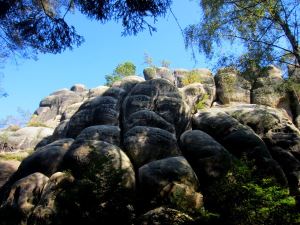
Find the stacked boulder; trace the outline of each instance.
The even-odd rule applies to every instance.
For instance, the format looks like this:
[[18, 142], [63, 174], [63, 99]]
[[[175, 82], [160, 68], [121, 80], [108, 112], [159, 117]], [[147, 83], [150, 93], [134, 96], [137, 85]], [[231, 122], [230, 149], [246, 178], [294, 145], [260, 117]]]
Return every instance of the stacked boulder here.
[[[183, 224], [192, 222], [196, 212], [203, 212], [205, 200], [204, 190], [215, 181], [223, 178], [227, 175], [236, 159], [251, 159], [262, 175], [274, 177], [283, 187], [288, 185], [293, 195], [300, 195], [300, 132], [283, 110], [252, 104], [251, 95], [252, 88], [248, 81], [239, 77], [235, 71], [222, 70], [214, 78], [210, 71], [202, 69], [193, 71], [193, 76], [198, 74], [200, 78], [196, 83], [184, 84], [184, 77], [190, 75], [189, 71], [177, 70], [173, 72], [165, 68], [157, 68], [151, 72], [145, 71], [145, 80], [139, 77], [131, 76], [115, 83], [110, 87], [99, 87], [88, 91], [81, 85], [74, 86], [69, 90], [54, 93], [41, 104], [38, 117], [48, 124], [50, 116], [59, 122], [51, 138], [39, 145], [31, 155], [22, 161], [19, 168], [0, 162], [0, 166], [5, 167], [4, 173], [0, 172], [0, 224], [94, 224]], [[60, 118], [53, 117], [55, 110], [59, 111]], [[230, 88], [238, 88], [235, 93], [229, 92]], [[61, 101], [65, 94], [71, 98]]]

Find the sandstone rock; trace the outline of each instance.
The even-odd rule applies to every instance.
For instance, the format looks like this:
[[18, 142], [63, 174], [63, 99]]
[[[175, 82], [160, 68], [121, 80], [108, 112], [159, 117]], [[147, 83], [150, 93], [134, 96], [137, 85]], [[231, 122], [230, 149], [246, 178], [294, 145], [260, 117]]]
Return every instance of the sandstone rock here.
[[173, 73], [174, 73], [175, 81], [176, 86], [179, 88], [183, 87], [184, 86], [183, 81], [184, 77], [189, 73], [189, 70], [185, 69], [175, 69]]
[[143, 165], [152, 161], [169, 157], [181, 155], [180, 151], [178, 147], [175, 135], [168, 132], [159, 128], [136, 126], [128, 131], [124, 136], [124, 146], [128, 155], [134, 164], [137, 168]]
[[199, 192], [195, 191], [193, 187], [188, 187], [190, 186], [180, 183], [174, 182], [164, 187], [162, 191], [160, 192], [160, 196], [163, 197], [163, 201], [168, 203], [168, 205], [183, 212], [187, 213], [192, 214], [196, 213], [200, 211], [204, 204], [203, 199], [203, 195]]
[[87, 89], [84, 84], [77, 84], [73, 85], [70, 89], [71, 91], [78, 92], [83, 92], [87, 91]]
[[132, 190], [135, 188], [135, 174], [131, 163], [129, 159], [123, 151], [118, 147], [114, 145], [101, 141], [87, 140], [77, 139], [70, 148], [64, 158], [64, 169], [70, 169], [75, 177], [79, 179], [85, 177], [89, 178], [97, 176], [97, 174], [101, 174], [101, 169], [106, 171], [111, 174], [111, 179], [114, 179], [113, 175], [117, 175], [120, 173], [121, 178], [123, 187]]
[[45, 174], [46, 176], [50, 176], [56, 172], [61, 168], [62, 161], [65, 154], [73, 142], [73, 139], [61, 139], [43, 147], [39, 148], [33, 153], [22, 161], [16, 172], [11, 177], [6, 185], [8, 186], [13, 183], [20, 179], [33, 173], [38, 172]]
[[197, 129], [201, 130], [209, 134], [219, 142], [231, 153], [235, 156], [239, 158], [246, 156], [249, 160], [254, 160], [261, 173], [270, 176], [276, 177], [277, 181], [286, 186], [286, 179], [283, 172], [276, 161], [273, 160], [269, 151], [267, 147], [263, 141], [256, 135], [252, 129], [244, 125], [240, 124], [237, 120], [225, 113], [217, 109], [208, 111], [199, 113], [194, 116], [193, 121], [193, 127]]
[[40, 104], [39, 108], [35, 111], [34, 115], [30, 121], [29, 123], [43, 124], [46, 126], [54, 128], [57, 126], [60, 121], [61, 115], [69, 106], [76, 103], [83, 102], [86, 96], [85, 92], [76, 92], [68, 90], [63, 90], [52, 93], [41, 101]]
[[182, 132], [186, 130], [189, 124], [190, 113], [188, 107], [184, 101], [177, 88], [165, 79], [155, 79], [143, 82], [136, 85], [125, 99], [122, 106], [123, 110], [123, 122], [126, 124], [129, 117], [134, 113], [141, 110], [149, 110], [154, 112], [157, 114], [170, 124], [175, 125], [176, 136], [180, 135]]
[[39, 200], [40, 196], [45, 185], [49, 178], [44, 175], [40, 173], [34, 173], [17, 181], [11, 188], [8, 196], [4, 203], [1, 206], [1, 212], [5, 211], [7, 213], [3, 216], [7, 216], [7, 218], [2, 218], [6, 221], [11, 221], [11, 222], [15, 220], [15, 224], [26, 224], [27, 219], [30, 214], [33, 210]]
[[273, 157], [280, 165], [284, 171], [289, 183], [290, 191], [292, 195], [300, 195], [300, 161], [294, 157], [291, 153], [280, 147], [272, 147], [270, 150]]
[[200, 83], [194, 83], [181, 88], [180, 90], [183, 94], [184, 99], [188, 105], [192, 108], [192, 112], [197, 112], [197, 110], [200, 110], [205, 108], [209, 108], [212, 104], [213, 100], [212, 96], [209, 96], [204, 89], [202, 84]]
[[[118, 88], [110, 88], [101, 96], [96, 97], [82, 104], [78, 111], [70, 118], [69, 122], [62, 127], [58, 130], [61, 134], [65, 133], [67, 137], [75, 138], [84, 128], [89, 127], [95, 125], [109, 125], [118, 126], [119, 124], [120, 103], [122, 102], [122, 99], [125, 94], [125, 90]], [[61, 128], [65, 128], [67, 130], [61, 130]], [[54, 134], [55, 136], [58, 134]]]
[[[9, 132], [8, 134], [7, 141], [8, 145], [13, 147], [13, 149], [30, 149], [35, 148], [36, 145], [45, 138], [49, 137], [53, 134], [53, 130], [52, 128], [42, 127], [25, 127], [13, 132]], [[1, 134], [5, 134], [5, 132]]]
[[107, 86], [98, 86], [98, 87], [90, 89], [89, 90], [89, 95], [88, 93], [89, 98], [93, 98], [99, 96], [100, 96], [108, 90], [110, 88]]
[[229, 68], [225, 68], [218, 71], [216, 75], [215, 74], [215, 79], [217, 91], [218, 100], [224, 104], [237, 103], [250, 103], [250, 92], [251, 86], [249, 82], [241, 76], [238, 75], [238, 72]]
[[149, 110], [140, 110], [136, 112], [131, 114], [128, 118], [126, 122], [125, 124], [124, 122], [124, 128], [125, 132], [136, 126], [143, 126], [154, 127], [162, 129], [171, 133], [176, 134], [174, 125], [173, 125], [168, 122], [163, 118], [154, 112]]
[[57, 216], [58, 211], [57, 213], [56, 199], [58, 194], [63, 190], [68, 188], [68, 186], [74, 182], [74, 178], [69, 174], [60, 172], [57, 172], [51, 176], [45, 185], [41, 194], [41, 196], [37, 206], [34, 209], [28, 220], [29, 225], [30, 224], [43, 224], [47, 225], [54, 224], [60, 224], [59, 218]]
[[89, 140], [104, 141], [117, 146], [120, 146], [120, 128], [117, 126], [103, 125], [100, 125], [96, 126], [92, 126], [84, 129], [77, 137], [77, 139]]
[[161, 224], [168, 225], [166, 224], [181, 225], [188, 224], [192, 222], [193, 220], [190, 216], [177, 210], [169, 208], [161, 207], [151, 210], [140, 217], [137, 222], [136, 225], [154, 225]]
[[264, 105], [269, 106], [273, 108], [279, 108], [284, 109], [291, 119], [292, 118], [292, 114], [290, 98], [289, 94], [282, 86], [284, 81], [282, 77], [282, 73], [280, 69], [279, 69], [274, 66], [269, 66], [266, 71], [262, 76], [258, 77], [253, 85], [251, 95], [251, 103], [253, 104]]
[[14, 172], [17, 171], [18, 168], [20, 164], [20, 162], [15, 160], [7, 160], [5, 161], [1, 160], [0, 163], [0, 188], [4, 185]]
[[180, 142], [180, 146], [182, 151], [184, 155], [187, 159], [196, 173], [201, 182], [208, 182], [215, 179], [226, 175], [231, 166], [231, 157], [228, 151], [221, 145], [210, 136], [207, 134], [199, 130], [194, 130], [190, 131], [187, 131], [181, 135]]
[[165, 79], [169, 81], [173, 84], [175, 84], [175, 79], [173, 73], [168, 68], [164, 67], [149, 67], [145, 69], [144, 68], [143, 73], [146, 81], [147, 80], [157, 79], [160, 78]]
[[194, 191], [197, 191], [199, 187], [199, 183], [197, 178], [193, 170], [187, 161], [182, 157], [171, 157], [151, 162], [139, 168], [139, 185], [141, 196], [146, 199], [150, 201], [166, 197], [169, 193], [170, 188], [172, 188], [175, 183], [185, 185], [190, 188]]
[[128, 92], [137, 84], [142, 82], [146, 80], [141, 77], [137, 76], [128, 76], [124, 77], [121, 81], [120, 79], [120, 82], [115, 82], [112, 86], [112, 87], [116, 87], [121, 88], [127, 91]]
[[250, 127], [265, 141], [269, 148], [274, 147], [281, 147], [287, 151], [291, 152], [299, 161], [300, 157], [300, 132], [293, 124], [286, 115], [285, 113], [277, 109], [272, 108], [258, 105], [242, 105], [238, 106], [222, 108], [223, 111], [226, 112], [235, 118], [240, 122]]

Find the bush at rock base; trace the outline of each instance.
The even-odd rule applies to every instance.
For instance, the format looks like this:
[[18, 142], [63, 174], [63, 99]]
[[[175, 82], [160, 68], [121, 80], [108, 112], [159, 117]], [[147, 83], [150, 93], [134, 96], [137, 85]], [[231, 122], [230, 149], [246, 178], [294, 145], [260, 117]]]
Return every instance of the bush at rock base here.
[[272, 179], [259, 177], [255, 175], [255, 171], [250, 162], [236, 161], [233, 168], [224, 178], [213, 183], [208, 187], [203, 190], [205, 206], [208, 211], [219, 214], [220, 224], [235, 225], [239, 225], [243, 224], [248, 225], [255, 225], [259, 224], [270, 225], [282, 225], [284, 224], [295, 225], [300, 223], [300, 216], [299, 209], [297, 209], [295, 198], [290, 196], [287, 188], [280, 187]]
[[57, 209], [58, 215], [55, 224], [90, 224], [88, 225], [97, 224], [130, 224], [133, 216], [132, 214], [133, 208], [132, 204], [133, 198], [132, 193], [124, 188], [121, 183], [122, 182], [123, 172], [122, 170], [116, 170], [113, 172], [109, 170], [110, 166], [107, 165], [111, 163], [111, 158], [105, 156], [101, 156], [94, 154], [96, 155], [91, 156], [91, 160], [88, 168], [81, 179], [76, 180], [70, 188], [63, 191], [57, 196]]

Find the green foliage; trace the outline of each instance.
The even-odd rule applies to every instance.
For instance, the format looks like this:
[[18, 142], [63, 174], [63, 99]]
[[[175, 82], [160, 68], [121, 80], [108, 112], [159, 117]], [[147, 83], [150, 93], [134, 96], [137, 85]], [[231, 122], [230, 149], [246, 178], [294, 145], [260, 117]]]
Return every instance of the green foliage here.
[[136, 66], [131, 62], [128, 61], [118, 65], [114, 70], [112, 74], [108, 75], [105, 76], [106, 81], [106, 85], [109, 86], [110, 86], [115, 82], [122, 79], [124, 77], [132, 75], [135, 75], [136, 71]]
[[31, 127], [49, 127], [47, 125], [41, 122], [32, 120], [28, 122], [26, 126]]
[[156, 30], [154, 26], [149, 22], [149, 18], [156, 20], [157, 17], [164, 16], [172, 2], [171, 0], [130, 1], [126, 0], [111, 0], [101, 1], [95, 0], [85, 1], [63, 0], [59, 1], [47, 0], [33, 0], [29, 1], [23, 0], [2, 0], [0, 3], [0, 46], [2, 47], [0, 51], [0, 56], [1, 64], [7, 58], [13, 56], [34, 57], [39, 53], [51, 53], [55, 54], [82, 44], [84, 40], [83, 37], [78, 34], [73, 26], [67, 23], [65, 19], [67, 14], [76, 9], [80, 11], [85, 15], [102, 23], [112, 20], [121, 21], [124, 28], [123, 34], [136, 34], [144, 29], [148, 29], [150, 33]]
[[[224, 69], [218, 72], [219, 74], [218, 79], [219, 77], [219, 81], [223, 86], [224, 90], [229, 93], [232, 93], [234, 91], [235, 87], [235, 83], [237, 82], [236, 71], [230, 68], [226, 68], [228, 69]], [[238, 74], [237, 76], [239, 76]]]
[[[240, 71], [252, 70], [253, 71], [262, 67], [275, 63], [279, 65], [286, 64], [300, 64], [300, 54], [298, 44], [300, 33], [294, 32], [299, 29], [300, 25], [297, 21], [299, 21], [299, 13], [300, 6], [297, 1], [289, 0], [269, 0], [267, 1], [253, 0], [246, 1], [242, 0], [229, 1], [217, 0], [213, 1], [209, 0], [201, 0], [200, 4], [203, 10], [203, 18], [199, 23], [188, 26], [185, 30], [185, 42], [187, 47], [197, 47], [199, 51], [204, 53], [210, 59], [214, 56], [219, 58], [218, 64], [223, 66], [236, 65]], [[220, 55], [218, 49], [228, 44], [233, 45], [232, 49], [226, 48], [226, 55]]]
[[33, 153], [35, 151], [32, 149], [27, 149], [26, 151], [16, 152], [10, 152], [0, 153], [0, 160], [5, 160], [3, 161], [10, 160], [16, 160], [21, 162], [24, 159]]
[[197, 110], [201, 110], [205, 108], [206, 104], [205, 104], [209, 97], [209, 95], [205, 93], [202, 98], [201, 100], [196, 103], [196, 108]]
[[255, 175], [254, 170], [249, 168], [245, 163], [237, 162], [236, 163], [232, 170], [221, 180], [217, 181], [208, 188], [207, 187], [204, 194], [206, 197], [206, 203], [208, 210], [218, 213], [223, 224], [232, 225], [238, 225], [242, 224], [253, 225], [261, 224], [268, 225], [280, 225], [284, 224], [295, 225], [300, 223], [300, 213], [297, 211], [295, 199], [289, 195], [288, 189], [280, 187], [271, 178], [262, 178]]
[[74, 181], [71, 187], [63, 191], [58, 195], [56, 203], [58, 213], [55, 224], [86, 224], [90, 225], [95, 224], [130, 224], [131, 220], [131, 213], [129, 205], [133, 200], [132, 194], [122, 186], [122, 178], [125, 172], [120, 169], [117, 169], [112, 166], [112, 159], [108, 156], [101, 156], [93, 151], [90, 156], [89, 166], [84, 170], [82, 176]]
[[195, 70], [191, 70], [193, 71], [188, 72], [184, 77], [182, 81], [182, 82], [184, 86], [194, 83], [201, 83], [202, 81], [201, 77], [200, 77], [198, 72]]

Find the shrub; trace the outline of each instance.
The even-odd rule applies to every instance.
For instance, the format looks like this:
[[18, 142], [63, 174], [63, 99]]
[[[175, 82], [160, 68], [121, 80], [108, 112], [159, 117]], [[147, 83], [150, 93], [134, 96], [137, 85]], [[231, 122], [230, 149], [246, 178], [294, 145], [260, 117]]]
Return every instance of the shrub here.
[[284, 224], [295, 225], [300, 223], [300, 215], [296, 207], [296, 202], [294, 197], [290, 196], [288, 189], [279, 186], [270, 178], [260, 178], [253, 175], [254, 171], [246, 165], [240, 162], [236, 163], [231, 172], [228, 173], [226, 177], [216, 182], [206, 189], [204, 195], [206, 199], [205, 203], [209, 210], [213, 211], [219, 214], [223, 224], [232, 225], [256, 225], [260, 224], [269, 225], [282, 225]]
[[[121, 185], [124, 172], [120, 169], [116, 169], [112, 170], [111, 157], [101, 156], [95, 153], [90, 156], [91, 161], [89, 163], [89, 167], [85, 170], [83, 175], [78, 179], [76, 179], [73, 185], [59, 194], [56, 202], [59, 221], [63, 224], [86, 224], [90, 225], [95, 224], [131, 224], [131, 209], [129, 206], [133, 199], [130, 193]], [[59, 222], [55, 222], [56, 225]]]
[[120, 64], [114, 69], [113, 73], [105, 76], [106, 81], [106, 85], [108, 86], [112, 86], [113, 83], [117, 81], [122, 79], [124, 77], [132, 75], [135, 75], [136, 71], [136, 66], [131, 62], [128, 61], [121, 64]]
[[182, 82], [184, 86], [194, 83], [201, 83], [202, 81], [201, 77], [200, 77], [198, 72], [195, 70], [191, 70], [193, 71], [188, 72], [184, 77], [182, 81]]
[[27, 124], [26, 126], [31, 127], [47, 127], [45, 128], [50, 127], [45, 124], [41, 122], [33, 120], [30, 120]]

